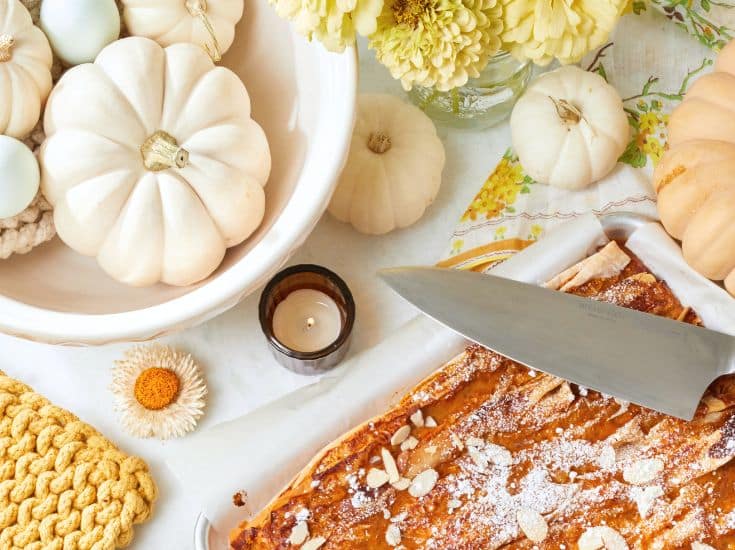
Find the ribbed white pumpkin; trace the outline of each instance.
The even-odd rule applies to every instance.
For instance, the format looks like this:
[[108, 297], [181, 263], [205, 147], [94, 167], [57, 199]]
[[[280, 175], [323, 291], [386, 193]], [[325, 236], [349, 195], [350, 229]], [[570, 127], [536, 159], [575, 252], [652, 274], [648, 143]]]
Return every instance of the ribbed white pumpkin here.
[[219, 266], [226, 249], [245, 240], [260, 225], [264, 212], [264, 185], [270, 172], [270, 153], [262, 128], [250, 118], [250, 101], [244, 85], [231, 70], [216, 66], [200, 47], [190, 44], [178, 44], [165, 49], [150, 39], [135, 37], [117, 41], [103, 50], [94, 63], [77, 66], [64, 75], [49, 98], [44, 121], [47, 138], [41, 149], [42, 190], [55, 209], [55, 221], [59, 235], [70, 246], [83, 254], [96, 256], [101, 267], [115, 279], [138, 287], [162, 281], [174, 285], [189, 285], [206, 277]]
[[445, 150], [432, 121], [418, 108], [388, 94], [363, 94], [358, 99], [358, 111], [348, 158], [335, 192], [328, 207], [331, 214], [341, 221], [351, 223], [358, 231], [368, 234], [382, 234], [414, 224], [434, 200], [440, 188], [442, 172], [445, 162]]
[[42, 31], [34, 25], [28, 11], [19, 0], [0, 0], [0, 133], [14, 137], [23, 138], [33, 129], [39, 120], [42, 106], [48, 96], [52, 86], [51, 68], [52, 64], [52, 53], [48, 40]]
[[188, 42], [204, 46], [217, 61], [219, 54], [224, 54], [234, 42], [235, 27], [242, 17], [244, 8], [244, 0], [121, 0], [124, 7], [123, 17], [129, 32], [133, 35], [147, 37], [155, 40], [164, 47], [179, 42]]
[[536, 181], [569, 190], [579, 190], [603, 178], [611, 172], [629, 141], [630, 129], [621, 98], [617, 91], [599, 75], [573, 66], [565, 66], [539, 76], [516, 103], [510, 121], [513, 146], [526, 173]]

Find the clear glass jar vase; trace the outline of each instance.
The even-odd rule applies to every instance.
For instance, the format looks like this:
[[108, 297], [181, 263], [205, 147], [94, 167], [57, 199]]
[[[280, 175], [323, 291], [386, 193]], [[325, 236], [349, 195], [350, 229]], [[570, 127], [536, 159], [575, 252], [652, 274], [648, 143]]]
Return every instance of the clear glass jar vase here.
[[464, 86], [444, 92], [431, 88], [414, 86], [408, 94], [412, 102], [420, 108], [435, 121], [454, 127], [480, 129], [490, 127], [508, 118], [514, 104], [528, 85], [532, 71], [532, 64], [527, 61], [519, 61], [507, 52], [498, 52], [490, 61], [478, 78], [472, 78]]

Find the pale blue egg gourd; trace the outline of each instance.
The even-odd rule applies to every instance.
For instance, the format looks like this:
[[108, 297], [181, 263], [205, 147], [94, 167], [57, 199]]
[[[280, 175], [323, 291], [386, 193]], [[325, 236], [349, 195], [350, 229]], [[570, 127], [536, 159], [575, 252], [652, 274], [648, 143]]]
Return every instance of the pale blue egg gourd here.
[[40, 25], [47, 36], [54, 52], [65, 64], [72, 65], [93, 62], [100, 51], [106, 46], [119, 38], [121, 25], [120, 15], [115, 0], [44, 0], [41, 6], [40, 17]]

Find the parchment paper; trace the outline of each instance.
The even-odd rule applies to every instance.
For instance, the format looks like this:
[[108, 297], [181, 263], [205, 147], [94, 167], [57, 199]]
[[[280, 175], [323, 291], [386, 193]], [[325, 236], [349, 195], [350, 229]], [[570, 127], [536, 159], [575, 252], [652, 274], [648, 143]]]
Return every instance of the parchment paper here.
[[[394, 335], [377, 346], [352, 358], [316, 383], [296, 391], [245, 416], [200, 432], [186, 439], [166, 461], [189, 494], [203, 505], [203, 510], [215, 529], [217, 540], [226, 540], [227, 533], [248, 515], [258, 511], [283, 489], [320, 449], [353, 427], [384, 411], [404, 393], [461, 351], [466, 343], [459, 335], [421, 315], [407, 324]], [[494, 269], [494, 274], [531, 283], [542, 282], [588, 255], [607, 240], [595, 216], [588, 214], [558, 227], [544, 236], [543, 245], [532, 245]], [[247, 507], [237, 508], [232, 504], [232, 494], [242, 490], [247, 492]]]
[[[461, 337], [424, 316], [419, 316], [379, 345], [356, 356], [316, 383], [296, 391], [245, 416], [198, 433], [184, 441], [166, 462], [192, 496], [200, 502], [215, 531], [212, 537], [224, 542], [228, 532], [240, 521], [264, 507], [308, 462], [324, 446], [355, 426], [385, 411], [405, 392], [461, 351], [466, 342]], [[695, 273], [684, 262], [679, 247], [656, 222], [637, 229], [627, 242], [628, 247], [660, 278], [665, 280], [683, 303], [695, 309], [709, 328], [735, 334], [735, 300], [717, 285]], [[589, 255], [607, 241], [597, 218], [590, 214], [558, 226], [539, 242], [527, 248], [492, 270], [493, 274], [534, 284], [540, 284]], [[247, 492], [248, 507], [236, 508], [232, 503], [232, 494], [242, 490]]]

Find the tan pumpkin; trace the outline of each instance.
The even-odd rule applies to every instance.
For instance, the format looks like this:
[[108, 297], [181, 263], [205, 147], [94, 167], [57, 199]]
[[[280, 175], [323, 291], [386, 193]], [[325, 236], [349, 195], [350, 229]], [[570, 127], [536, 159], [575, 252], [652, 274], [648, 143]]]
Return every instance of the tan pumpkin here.
[[721, 140], [735, 142], [735, 74], [723, 72], [715, 72], [700, 77], [691, 87], [686, 94], [685, 99], [672, 113], [668, 126], [669, 137], [668, 142], [671, 147], [684, 142], [695, 139]]
[[731, 42], [719, 55], [714, 72], [701, 77], [688, 91], [683, 102], [673, 112], [669, 121], [669, 147], [654, 171], [654, 184], [658, 197], [658, 210], [663, 225], [672, 236], [681, 240], [684, 258], [696, 271], [713, 280], [723, 281], [728, 291], [735, 295], [735, 224], [731, 223], [735, 215], [735, 42]]

